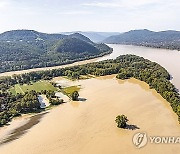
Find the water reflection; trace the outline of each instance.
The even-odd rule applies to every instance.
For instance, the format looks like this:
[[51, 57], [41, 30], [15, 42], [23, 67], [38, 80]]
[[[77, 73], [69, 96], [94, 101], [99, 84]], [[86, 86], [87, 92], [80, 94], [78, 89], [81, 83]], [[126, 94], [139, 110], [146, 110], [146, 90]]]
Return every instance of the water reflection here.
[[27, 132], [27, 130], [31, 129], [32, 127], [38, 124], [43, 116], [49, 112], [44, 112], [46, 113], [39, 114], [32, 117], [30, 119], [27, 123], [17, 128], [10, 133], [6, 138], [1, 141], [0, 142], [0, 146], [6, 143], [11, 142], [15, 140], [20, 138], [21, 136]]
[[78, 108], [80, 104], [80, 102], [75, 101], [77, 102], [73, 101], [72, 101], [69, 103], [73, 106], [71, 107]]

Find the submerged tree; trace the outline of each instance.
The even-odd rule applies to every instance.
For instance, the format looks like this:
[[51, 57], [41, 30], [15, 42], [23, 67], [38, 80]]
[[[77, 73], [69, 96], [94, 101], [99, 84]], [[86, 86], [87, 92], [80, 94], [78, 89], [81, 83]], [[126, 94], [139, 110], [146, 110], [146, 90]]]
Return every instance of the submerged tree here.
[[121, 128], [125, 128], [127, 124], [126, 124], [128, 121], [127, 117], [124, 115], [118, 115], [116, 118], [115, 122], [117, 123], [117, 127]]
[[73, 101], [77, 101], [79, 96], [79, 95], [78, 91], [74, 91], [71, 95], [71, 97]]

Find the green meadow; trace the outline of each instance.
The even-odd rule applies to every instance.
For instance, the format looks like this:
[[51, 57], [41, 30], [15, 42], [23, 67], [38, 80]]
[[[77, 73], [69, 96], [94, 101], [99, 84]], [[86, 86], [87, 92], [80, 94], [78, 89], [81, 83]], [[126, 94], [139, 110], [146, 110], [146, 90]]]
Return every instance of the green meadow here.
[[46, 81], [37, 81], [39, 82], [35, 82], [29, 85], [27, 84], [22, 85], [18, 84], [17, 84], [11, 88], [10, 87], [10, 92], [15, 95], [19, 93], [23, 94], [28, 91], [35, 90], [37, 92], [39, 92], [43, 90], [50, 90], [55, 91], [58, 89], [54, 87], [50, 82]]

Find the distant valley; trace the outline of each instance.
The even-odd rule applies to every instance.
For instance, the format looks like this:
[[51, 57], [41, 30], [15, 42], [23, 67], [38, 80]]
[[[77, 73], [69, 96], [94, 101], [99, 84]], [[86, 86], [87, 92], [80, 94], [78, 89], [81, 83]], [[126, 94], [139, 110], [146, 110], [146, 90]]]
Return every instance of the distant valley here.
[[111, 36], [118, 35], [121, 33], [117, 32], [95, 32], [91, 31], [87, 32], [83, 31], [77, 31], [73, 32], [64, 32], [60, 34], [70, 35], [74, 33], [79, 33], [89, 38], [94, 42], [101, 42], [107, 38]]

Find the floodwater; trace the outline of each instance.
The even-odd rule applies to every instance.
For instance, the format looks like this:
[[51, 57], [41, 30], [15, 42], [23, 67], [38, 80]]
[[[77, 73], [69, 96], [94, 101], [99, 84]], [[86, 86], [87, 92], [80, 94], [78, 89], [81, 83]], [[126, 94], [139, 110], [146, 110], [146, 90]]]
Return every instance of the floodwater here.
[[108, 59], [114, 59], [120, 55], [131, 54], [141, 56], [152, 61], [156, 62], [162, 66], [167, 69], [167, 70], [172, 76], [173, 77], [172, 82], [176, 87], [176, 88], [180, 90], [180, 51], [174, 50], [161, 49], [153, 48], [142, 47], [129, 45], [107, 44], [112, 48], [113, 48], [113, 53], [109, 55], [103, 57], [98, 60], [99, 61], [105, 60]]
[[[152, 144], [148, 143], [145, 147], [138, 149], [133, 145], [132, 140], [133, 135], [138, 132], [146, 132], [150, 136], [176, 136], [180, 135], [180, 127], [177, 120], [177, 117], [172, 110], [168, 102], [163, 99], [155, 90], [150, 90], [148, 85], [144, 82], [133, 79], [123, 81], [115, 78], [115, 74], [110, 76], [101, 77], [78, 81], [81, 86], [80, 95], [85, 101], [65, 103], [51, 110], [48, 114], [44, 115], [39, 123], [31, 128], [29, 131], [18, 139], [3, 145], [0, 145], [0, 153], [5, 154], [64, 154], [108, 154], [131, 153], [160, 153], [169, 154], [178, 153], [180, 150], [179, 144]], [[128, 127], [130, 129], [120, 129], [116, 127], [115, 117], [120, 114], [124, 114], [129, 118]], [[0, 131], [3, 133], [4, 129]]]
[[10, 126], [5, 126], [2, 128], [0, 130], [1, 135], [0, 136], [0, 146], [2, 145], [10, 142], [20, 138], [22, 135], [26, 133], [26, 131], [33, 127], [35, 125], [39, 123], [41, 118], [43, 118], [41, 117], [47, 113], [48, 112], [43, 112], [45, 113], [41, 113], [33, 116], [27, 115], [23, 115], [22, 117], [16, 118], [11, 122], [10, 121]]

